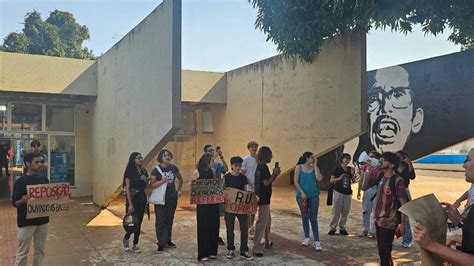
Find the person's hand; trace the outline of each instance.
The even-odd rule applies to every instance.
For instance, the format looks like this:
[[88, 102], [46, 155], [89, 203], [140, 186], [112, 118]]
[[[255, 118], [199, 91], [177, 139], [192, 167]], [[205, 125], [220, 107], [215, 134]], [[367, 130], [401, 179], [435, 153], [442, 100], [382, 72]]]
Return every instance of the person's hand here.
[[182, 196], [181, 195], [181, 191], [176, 192], [178, 193], [178, 197]]
[[453, 204], [452, 206], [456, 209], [458, 209], [460, 206], [461, 202], [460, 202], [456, 200]]
[[441, 205], [447, 216], [453, 223], [457, 225], [458, 224], [463, 220], [462, 217], [457, 209], [452, 205], [448, 203], [444, 202], [442, 202]]
[[433, 242], [431, 239], [429, 230], [424, 226], [418, 222], [416, 222], [413, 227], [413, 235], [414, 241], [418, 243], [420, 247], [425, 248], [425, 249], [430, 246]]
[[130, 204], [128, 210], [130, 212], [134, 212], [135, 210], [133, 204]]
[[362, 193], [358, 192], [357, 197], [358, 200], [362, 199], [361, 198], [361, 194]]
[[405, 223], [402, 222], [398, 227], [399, 227], [400, 234], [403, 236], [406, 232], [407, 228]]
[[28, 195], [24, 195], [18, 202], [19, 202], [19, 206], [20, 205], [26, 204], [29, 198], [29, 197]]
[[281, 174], [281, 170], [280, 167], [277, 167], [273, 169], [273, 175], [276, 176], [280, 175]]
[[307, 199], [307, 196], [303, 193], [302, 192], [301, 197], [304, 201], [305, 200]]

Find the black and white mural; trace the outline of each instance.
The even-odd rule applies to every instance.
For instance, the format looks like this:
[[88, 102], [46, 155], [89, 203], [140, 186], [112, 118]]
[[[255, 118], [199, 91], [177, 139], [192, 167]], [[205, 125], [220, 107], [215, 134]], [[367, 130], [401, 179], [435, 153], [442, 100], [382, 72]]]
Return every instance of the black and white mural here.
[[324, 155], [319, 158], [319, 164], [326, 177], [330, 176], [332, 169], [336, 164], [336, 158], [343, 152], [350, 153], [356, 160], [363, 151], [377, 150], [378, 152], [405, 150], [411, 155], [412, 159], [417, 159], [474, 137], [474, 50], [470, 50], [396, 66], [379, 69], [368, 72], [367, 119], [367, 132], [361, 136]]

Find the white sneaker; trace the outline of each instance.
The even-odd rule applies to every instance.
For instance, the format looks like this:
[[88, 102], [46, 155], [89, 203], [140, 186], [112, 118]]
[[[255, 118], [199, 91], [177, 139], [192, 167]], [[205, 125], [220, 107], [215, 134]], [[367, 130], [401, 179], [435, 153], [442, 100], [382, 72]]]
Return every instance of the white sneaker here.
[[139, 245], [133, 245], [132, 247], [132, 251], [135, 253], [141, 253], [141, 249], [137, 246]]
[[301, 245], [304, 246], [308, 246], [309, 244], [310, 239], [308, 238], [306, 238], [302, 241]]
[[410, 248], [412, 246], [411, 243], [407, 244], [405, 244], [405, 243], [401, 245], [405, 248]]
[[314, 249], [317, 251], [322, 251], [321, 243], [319, 241], [315, 241], [314, 244]]

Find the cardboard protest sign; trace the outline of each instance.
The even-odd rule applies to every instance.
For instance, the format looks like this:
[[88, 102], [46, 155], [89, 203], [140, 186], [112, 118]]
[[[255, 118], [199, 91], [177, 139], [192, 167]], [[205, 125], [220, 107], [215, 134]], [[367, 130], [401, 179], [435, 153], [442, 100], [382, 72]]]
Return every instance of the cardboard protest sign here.
[[[446, 243], [447, 225], [447, 218], [438, 200], [432, 193], [408, 202], [400, 207], [399, 211], [403, 213], [415, 221], [419, 222], [429, 229], [431, 238], [435, 241], [443, 245]], [[441, 265], [441, 258], [430, 252], [422, 248], [420, 249], [422, 265]]]
[[221, 203], [224, 202], [223, 179], [199, 179], [191, 181], [191, 185], [190, 204], [196, 204], [200, 205]]
[[26, 219], [29, 219], [49, 216], [57, 214], [62, 214], [69, 210], [69, 197], [70, 185], [66, 183], [57, 183], [53, 184], [29, 185], [27, 187], [27, 193], [29, 197], [27, 204], [27, 214]]
[[236, 189], [232, 188], [225, 188], [225, 211], [229, 213], [244, 214], [255, 214], [257, 210], [258, 206], [258, 200], [255, 193]]

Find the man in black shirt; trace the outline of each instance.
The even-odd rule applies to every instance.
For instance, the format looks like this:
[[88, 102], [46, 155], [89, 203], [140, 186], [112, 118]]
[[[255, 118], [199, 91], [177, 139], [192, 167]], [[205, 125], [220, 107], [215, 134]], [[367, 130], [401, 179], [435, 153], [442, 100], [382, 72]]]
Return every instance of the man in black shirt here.
[[[227, 247], [228, 251], [226, 257], [230, 259], [234, 257], [234, 228], [235, 218], [237, 217], [239, 224], [241, 235], [240, 253], [241, 257], [251, 260], [252, 258], [248, 251], [249, 250], [247, 242], [248, 242], [248, 215], [244, 214], [237, 214], [233, 213], [225, 212], [225, 218], [227, 233]], [[231, 171], [224, 175], [225, 187], [228, 188], [233, 188], [244, 191], [248, 181], [246, 176], [240, 173], [242, 165], [243, 159], [240, 157], [232, 157], [230, 161], [231, 163]]]
[[18, 229], [19, 245], [16, 257], [16, 261], [15, 265], [27, 265], [27, 258], [31, 241], [34, 237], [34, 254], [33, 265], [41, 265], [44, 258], [47, 233], [47, 225], [49, 222], [49, 217], [42, 217], [30, 219], [26, 219], [27, 209], [27, 202], [29, 198], [27, 194], [27, 185], [47, 184], [50, 183], [48, 179], [40, 174], [44, 171], [44, 158], [40, 153], [36, 153], [27, 153], [24, 158], [24, 162], [26, 167], [26, 173], [15, 182], [12, 195], [12, 205], [17, 208], [17, 221]]

